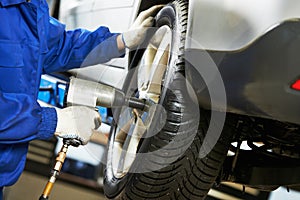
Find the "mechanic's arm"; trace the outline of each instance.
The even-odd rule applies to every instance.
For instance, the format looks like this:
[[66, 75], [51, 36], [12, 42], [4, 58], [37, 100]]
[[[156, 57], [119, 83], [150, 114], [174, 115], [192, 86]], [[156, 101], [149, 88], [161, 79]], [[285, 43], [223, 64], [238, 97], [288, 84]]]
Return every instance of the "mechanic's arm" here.
[[19, 93], [5, 93], [0, 91], [0, 143], [4, 144], [28, 142], [34, 139], [48, 139], [52, 137], [54, 132], [56, 128], [57, 116], [55, 110], [52, 108], [41, 108], [38, 104], [35, 99], [28, 95]]
[[96, 130], [101, 125], [101, 117], [94, 109], [82, 106], [73, 106], [62, 109], [42, 107], [36, 102], [36, 100], [29, 95], [18, 93], [4, 93], [0, 91], [0, 144], [5, 144], [22, 143], [37, 139], [48, 139], [55, 135], [64, 138], [74, 138], [81, 142], [81, 144], [87, 144], [94, 130]]
[[66, 71], [70, 69], [88, 66], [107, 62], [113, 58], [116, 58], [124, 55], [125, 51], [124, 52], [125, 47], [131, 49], [135, 48], [144, 41], [145, 35], [148, 28], [152, 26], [154, 20], [153, 16], [162, 8], [162, 4], [157, 6], [154, 6], [143, 12], [139, 15], [129, 30], [121, 34], [111, 33], [107, 27], [100, 27], [96, 30], [92, 32], [84, 29], [77, 29], [70, 31], [65, 31], [65, 26], [53, 18], [50, 19], [49, 31], [47, 41], [49, 50], [44, 57], [44, 72], [47, 73], [61, 71]]
[[70, 31], [65, 31], [65, 26], [58, 21], [50, 17], [49, 30], [47, 41], [49, 51], [44, 55], [44, 72], [47, 73], [62, 71], [66, 71], [70, 69], [88, 66], [106, 62], [113, 58], [119, 57], [124, 55], [124, 49], [118, 49], [117, 43], [117, 39], [118, 34], [111, 33], [107, 27], [100, 27], [96, 30], [92, 32], [84, 29], [77, 29]]

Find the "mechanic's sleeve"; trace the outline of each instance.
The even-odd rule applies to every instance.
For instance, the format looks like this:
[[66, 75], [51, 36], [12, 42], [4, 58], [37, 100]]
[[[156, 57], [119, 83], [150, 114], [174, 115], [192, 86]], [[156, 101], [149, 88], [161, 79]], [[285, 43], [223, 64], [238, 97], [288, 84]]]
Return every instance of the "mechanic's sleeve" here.
[[44, 108], [40, 107], [36, 100], [32, 98], [28, 95], [19, 93], [7, 93], [0, 91], [0, 144], [21, 143], [30, 141], [34, 139], [48, 139], [52, 137], [55, 131], [57, 121], [57, 117], [56, 112], [54, 108]]
[[60, 71], [64, 71], [75, 68], [83, 67], [100, 63], [108, 62], [110, 59], [118, 57], [124, 55], [124, 51], [119, 51], [117, 45], [116, 38], [118, 34], [111, 33], [107, 27], [100, 27], [96, 30], [92, 32], [84, 29], [77, 29], [70, 31], [65, 31], [65, 25], [54, 19], [50, 17], [50, 21], [47, 39], [48, 51], [45, 55], [44, 60], [44, 73], [47, 73]]

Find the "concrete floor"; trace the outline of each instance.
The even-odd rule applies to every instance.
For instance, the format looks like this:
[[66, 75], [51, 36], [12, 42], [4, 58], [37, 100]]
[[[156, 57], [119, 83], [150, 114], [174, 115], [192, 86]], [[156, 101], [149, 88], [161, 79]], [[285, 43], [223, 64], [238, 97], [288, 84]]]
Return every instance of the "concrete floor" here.
[[[16, 184], [12, 186], [5, 189], [5, 195], [3, 200], [38, 200], [43, 190], [46, 183], [49, 180], [45, 177], [28, 172], [25, 171], [20, 178]], [[51, 194], [49, 200], [105, 200], [104, 195], [99, 192], [81, 187], [57, 180], [55, 184]], [[292, 190], [288, 193], [285, 188], [279, 188], [273, 192], [272, 192], [268, 200], [283, 200], [281, 199], [289, 200], [293, 200], [300, 199], [300, 193]], [[221, 197], [219, 195], [215, 195], [219, 197], [217, 198], [226, 199]]]
[[[41, 176], [28, 172], [24, 172], [16, 184], [12, 186], [5, 189], [5, 195], [4, 200], [38, 200], [48, 180], [46, 177]], [[76, 186], [74, 185], [57, 180], [51, 193], [49, 200], [102, 200], [106, 199], [103, 194], [99, 193], [95, 191]]]

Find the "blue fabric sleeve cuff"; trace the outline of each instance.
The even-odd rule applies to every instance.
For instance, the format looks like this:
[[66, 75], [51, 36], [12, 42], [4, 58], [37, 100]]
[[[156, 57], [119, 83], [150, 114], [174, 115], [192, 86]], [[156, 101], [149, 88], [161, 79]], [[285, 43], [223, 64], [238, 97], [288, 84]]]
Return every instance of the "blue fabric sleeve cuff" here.
[[[117, 42], [117, 38], [119, 34], [114, 34], [113, 36], [107, 39], [108, 40], [106, 41], [111, 43], [111, 50], [110, 54], [111, 52], [110, 57], [113, 58], [124, 57], [125, 53], [125, 49], [124, 49], [120, 51], [118, 48]], [[105, 40], [104, 42], [106, 42]], [[109, 54], [108, 55], [109, 57]]]
[[84, 67], [101, 63], [105, 63], [109, 61], [114, 58], [116, 58], [123, 57], [125, 54], [125, 49], [120, 51], [119, 50], [117, 44], [117, 36], [120, 34], [115, 34], [110, 37], [106, 39], [95, 47], [88, 55], [85, 59], [81, 66], [82, 67]]
[[56, 129], [57, 121], [57, 114], [55, 109], [54, 108], [42, 107], [42, 112], [41, 110], [42, 116], [42, 120], [41, 122], [39, 131], [37, 135], [38, 139], [46, 140], [51, 138], [53, 136]]
[[131, 49], [126, 45], [126, 44], [123, 33], [121, 36], [122, 40], [122, 41], [124, 44], [125, 48]]

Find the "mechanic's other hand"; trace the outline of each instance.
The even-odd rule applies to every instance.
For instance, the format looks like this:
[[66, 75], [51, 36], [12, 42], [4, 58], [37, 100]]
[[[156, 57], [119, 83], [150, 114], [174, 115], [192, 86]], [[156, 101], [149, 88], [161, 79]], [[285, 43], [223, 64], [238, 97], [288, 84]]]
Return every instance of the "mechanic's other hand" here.
[[98, 112], [97, 113], [94, 109], [83, 106], [73, 106], [62, 109], [56, 109], [57, 115], [57, 125], [55, 133], [56, 136], [67, 139], [78, 139], [81, 143], [83, 145], [87, 144], [94, 130], [98, 129], [100, 127], [101, 123], [101, 118]]
[[141, 12], [134, 22], [132, 26], [130, 27], [128, 31], [124, 32], [122, 35], [122, 37], [125, 47], [132, 49], [136, 47], [144, 41], [146, 33], [149, 28], [153, 26], [154, 18], [154, 17], [157, 13], [163, 6], [164, 5], [156, 5], [146, 10]]

